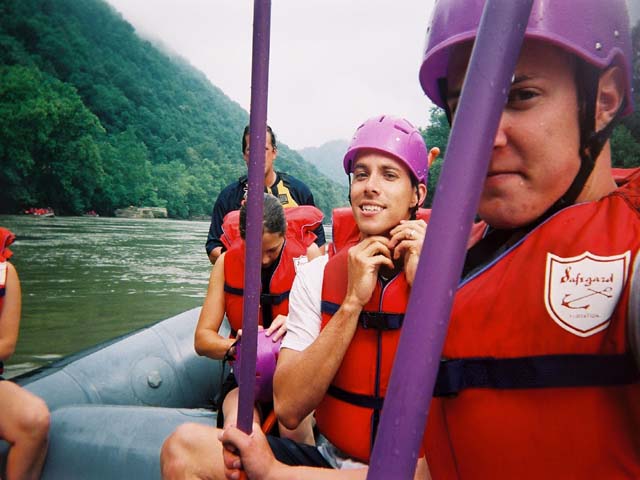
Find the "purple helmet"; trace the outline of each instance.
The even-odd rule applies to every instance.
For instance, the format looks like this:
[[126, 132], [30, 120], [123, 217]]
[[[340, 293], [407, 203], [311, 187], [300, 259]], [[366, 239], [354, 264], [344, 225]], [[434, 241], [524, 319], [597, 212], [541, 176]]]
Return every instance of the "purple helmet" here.
[[[625, 0], [534, 0], [532, 11], [524, 38], [541, 40], [561, 48], [581, 58], [598, 69], [602, 69], [614, 64], [619, 65], [625, 73], [626, 107], [620, 114], [627, 115], [633, 111], [631, 88], [631, 67], [632, 51], [628, 13]], [[439, 0], [435, 4], [427, 34], [424, 58], [419, 75], [422, 88], [432, 101], [441, 107], [445, 106], [439, 88], [439, 79], [446, 78], [450, 51], [452, 47], [475, 38], [485, 0]]]
[[[256, 401], [263, 402], [269, 402], [273, 400], [273, 378], [281, 344], [281, 339], [274, 343], [271, 338], [265, 335], [266, 331], [262, 329], [258, 331], [257, 340], [255, 397]], [[234, 367], [237, 373], [239, 371], [242, 357], [241, 352], [241, 340], [236, 344], [236, 353]]]
[[420, 183], [426, 183], [428, 174], [427, 149], [421, 134], [416, 127], [406, 120], [398, 117], [384, 115], [371, 118], [358, 127], [345, 154], [343, 163], [345, 171], [348, 176], [352, 171], [352, 163], [360, 150], [369, 149], [377, 150], [391, 155], [400, 160], [408, 167], [413, 177]]

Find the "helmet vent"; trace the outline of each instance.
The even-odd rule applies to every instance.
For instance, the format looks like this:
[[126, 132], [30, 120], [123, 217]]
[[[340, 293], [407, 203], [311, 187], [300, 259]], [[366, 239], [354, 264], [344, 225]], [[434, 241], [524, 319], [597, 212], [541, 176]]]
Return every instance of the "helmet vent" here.
[[396, 124], [394, 127], [396, 130], [400, 130], [402, 132], [406, 134], [408, 134], [410, 133], [409, 130], [401, 126]]

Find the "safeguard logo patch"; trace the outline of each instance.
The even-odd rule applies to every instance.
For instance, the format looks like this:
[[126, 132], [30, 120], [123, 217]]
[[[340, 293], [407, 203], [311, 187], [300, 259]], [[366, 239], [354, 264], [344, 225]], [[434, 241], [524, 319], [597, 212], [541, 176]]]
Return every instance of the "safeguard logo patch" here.
[[618, 255], [602, 257], [587, 251], [575, 257], [564, 258], [551, 253], [547, 253], [544, 296], [546, 308], [549, 314], [559, 326], [577, 336], [587, 337], [608, 328], [611, 316], [626, 285], [630, 259], [630, 251]]

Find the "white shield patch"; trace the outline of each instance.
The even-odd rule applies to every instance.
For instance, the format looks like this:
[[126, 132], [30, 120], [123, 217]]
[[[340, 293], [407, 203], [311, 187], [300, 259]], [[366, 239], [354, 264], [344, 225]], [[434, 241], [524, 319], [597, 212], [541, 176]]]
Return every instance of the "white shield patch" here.
[[547, 311], [557, 324], [569, 332], [582, 337], [590, 336], [607, 328], [611, 317], [626, 283], [630, 259], [630, 251], [619, 255], [604, 257], [593, 254], [587, 251], [581, 255], [569, 258], [560, 257], [550, 253], [547, 254], [544, 298]]

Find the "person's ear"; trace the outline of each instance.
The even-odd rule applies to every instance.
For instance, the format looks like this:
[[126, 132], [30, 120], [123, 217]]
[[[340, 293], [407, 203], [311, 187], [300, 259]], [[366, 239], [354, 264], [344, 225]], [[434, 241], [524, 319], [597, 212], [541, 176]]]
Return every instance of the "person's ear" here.
[[623, 70], [618, 66], [612, 66], [603, 72], [600, 76], [596, 102], [595, 127], [597, 132], [606, 127], [616, 116], [624, 99], [625, 87], [625, 79]]
[[426, 198], [427, 192], [427, 188], [425, 184], [421, 183], [420, 182], [414, 192], [417, 203], [413, 204], [412, 207], [418, 206], [418, 207], [422, 206]]

